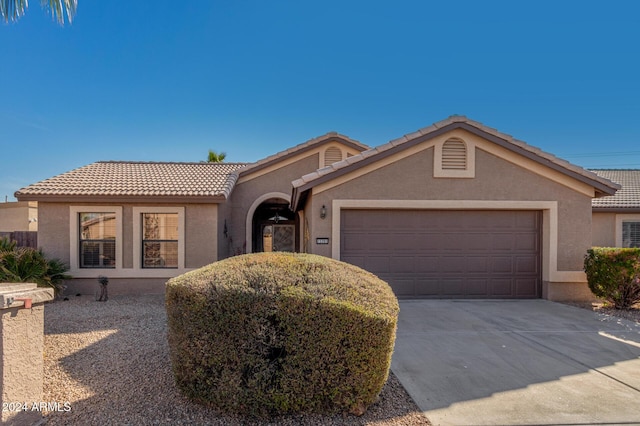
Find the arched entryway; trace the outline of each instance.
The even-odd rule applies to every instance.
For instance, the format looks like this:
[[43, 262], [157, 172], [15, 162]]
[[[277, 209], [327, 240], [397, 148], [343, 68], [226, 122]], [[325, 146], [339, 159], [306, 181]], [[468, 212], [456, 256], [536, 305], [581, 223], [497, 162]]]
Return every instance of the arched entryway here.
[[266, 199], [259, 204], [253, 213], [251, 231], [251, 242], [252, 252], [260, 252], [281, 251], [294, 252], [298, 251], [299, 246], [298, 235], [298, 224], [297, 215], [289, 209], [289, 201], [278, 197], [274, 197]]

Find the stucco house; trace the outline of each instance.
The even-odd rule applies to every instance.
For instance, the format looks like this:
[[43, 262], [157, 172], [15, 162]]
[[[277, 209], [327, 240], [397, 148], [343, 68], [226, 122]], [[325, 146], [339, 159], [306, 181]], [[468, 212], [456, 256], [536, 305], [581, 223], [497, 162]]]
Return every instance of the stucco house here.
[[592, 201], [593, 214], [592, 223], [593, 245], [605, 247], [640, 247], [640, 170], [592, 170], [599, 176], [618, 183], [621, 187], [615, 195], [597, 198]]
[[360, 266], [387, 280], [400, 298], [545, 298], [553, 300], [591, 299], [582, 267], [585, 251], [592, 246], [592, 200], [613, 196], [620, 187], [605, 176], [588, 171], [463, 116], [454, 116], [373, 149], [338, 133], [329, 133], [254, 163], [200, 163], [96, 162], [23, 188], [15, 194], [20, 201], [37, 201], [39, 206], [39, 243], [46, 253], [69, 263], [73, 277], [69, 291], [93, 293], [98, 275], [110, 277], [110, 293], [162, 292], [167, 278], [235, 254], [274, 250], [307, 252], [340, 259]]
[[38, 231], [37, 216], [37, 202], [5, 202], [0, 204], [0, 233], [4, 234], [16, 231]]

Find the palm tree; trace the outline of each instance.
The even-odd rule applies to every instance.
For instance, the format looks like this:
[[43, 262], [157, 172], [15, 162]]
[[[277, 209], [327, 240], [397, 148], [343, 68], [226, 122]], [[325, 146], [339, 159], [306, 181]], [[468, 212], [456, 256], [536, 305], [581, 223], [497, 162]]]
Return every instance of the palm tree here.
[[[77, 7], [77, 0], [40, 0], [41, 6], [50, 10], [52, 16], [60, 25], [64, 25], [65, 21], [65, 11], [68, 22], [71, 23], [76, 13]], [[28, 7], [28, 0], [0, 0], [0, 15], [5, 22], [16, 21], [23, 15]]]
[[226, 157], [226, 153], [222, 152], [218, 153], [212, 150], [209, 150], [207, 163], [208, 162], [212, 162], [216, 163], [223, 162]]

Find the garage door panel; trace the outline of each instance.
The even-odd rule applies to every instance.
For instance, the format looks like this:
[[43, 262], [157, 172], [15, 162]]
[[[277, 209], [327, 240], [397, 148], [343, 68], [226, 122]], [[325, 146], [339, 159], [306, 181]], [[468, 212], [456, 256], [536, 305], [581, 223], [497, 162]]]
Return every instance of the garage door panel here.
[[523, 228], [528, 229], [537, 228], [539, 221], [539, 213], [535, 211], [530, 211], [526, 212], [521, 212], [518, 215], [514, 216], [516, 225], [519, 228]]
[[365, 269], [375, 274], [388, 273], [392, 270], [390, 270], [389, 256], [370, 256], [365, 258], [365, 265], [364, 269]]
[[457, 257], [445, 256], [440, 259], [437, 271], [445, 274], [448, 273], [458, 273], [462, 269], [464, 269], [464, 259]]
[[415, 268], [415, 264], [416, 264], [414, 256], [408, 257], [395, 256], [390, 259], [390, 265], [391, 270], [400, 273], [413, 273]]
[[513, 279], [509, 278], [505, 278], [501, 279], [496, 279], [492, 280], [490, 290], [490, 296], [495, 297], [511, 297], [513, 293]]
[[537, 257], [527, 256], [529, 257], [516, 257], [516, 272], [519, 274], [536, 274], [539, 269], [539, 261]]
[[540, 297], [541, 280], [540, 271], [540, 211], [455, 211], [433, 210], [347, 210], [341, 211], [341, 259], [365, 268], [389, 282], [398, 296], [409, 297], [490, 297], [499, 298]]
[[[512, 234], [504, 233], [492, 233], [488, 238], [490, 243], [489, 248], [491, 250], [509, 250], [513, 249], [514, 245], [514, 238]], [[485, 241], [485, 248], [486, 246], [486, 239]]]
[[350, 264], [357, 266], [361, 268], [366, 269], [366, 266], [365, 261], [366, 263], [365, 257], [361, 256], [347, 256], [340, 259], [343, 261]]
[[349, 232], [348, 234], [343, 235], [343, 252], [351, 254], [357, 251], [366, 251], [367, 247], [367, 242], [368, 238], [366, 234], [357, 233], [353, 232]]
[[455, 279], [444, 279], [440, 280], [440, 287], [441, 295], [445, 297], [455, 297], [460, 294], [464, 294], [464, 280], [460, 278]]
[[487, 234], [485, 233], [471, 233], [469, 234], [462, 234], [457, 238], [458, 246], [463, 245], [465, 246], [467, 250], [486, 250]]
[[465, 292], [470, 296], [486, 296], [488, 293], [488, 286], [489, 284], [487, 279], [468, 279], [466, 282], [467, 287]]
[[516, 279], [516, 291], [520, 294], [526, 295], [530, 297], [536, 297], [539, 292], [539, 281], [532, 279]]
[[538, 247], [539, 241], [538, 235], [534, 233], [517, 233], [515, 240], [515, 249], [518, 250], [534, 251], [538, 251]]
[[[416, 296], [414, 292], [415, 290], [415, 283], [413, 279], [398, 279], [394, 281], [394, 285], [393, 289], [395, 294], [399, 297], [406, 296], [411, 297]], [[380, 277], [383, 279], [385, 278]]]
[[439, 261], [439, 256], [428, 256], [430, 257], [422, 256], [414, 256], [415, 262], [415, 268], [416, 272], [421, 273], [429, 273], [437, 270]]
[[489, 259], [484, 256], [480, 257], [476, 256], [472, 256], [467, 258], [467, 266], [466, 271], [472, 273], [483, 273], [487, 271], [487, 266]]
[[439, 281], [434, 279], [418, 279], [414, 281], [415, 291], [416, 296], [428, 297], [432, 297], [437, 296], [441, 294], [441, 285]]
[[491, 267], [490, 272], [495, 273], [504, 273], [513, 274], [513, 259], [510, 257], [502, 256], [500, 257], [496, 256], [491, 258]]

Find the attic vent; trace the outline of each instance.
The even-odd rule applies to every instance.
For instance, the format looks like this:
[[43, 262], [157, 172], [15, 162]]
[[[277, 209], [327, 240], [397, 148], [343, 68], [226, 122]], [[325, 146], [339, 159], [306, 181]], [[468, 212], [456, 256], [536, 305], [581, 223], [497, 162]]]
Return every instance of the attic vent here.
[[459, 139], [449, 139], [443, 144], [442, 151], [442, 170], [467, 170], [467, 152], [465, 142]]
[[325, 167], [342, 160], [342, 151], [337, 147], [330, 147], [326, 149], [324, 159], [324, 165]]

